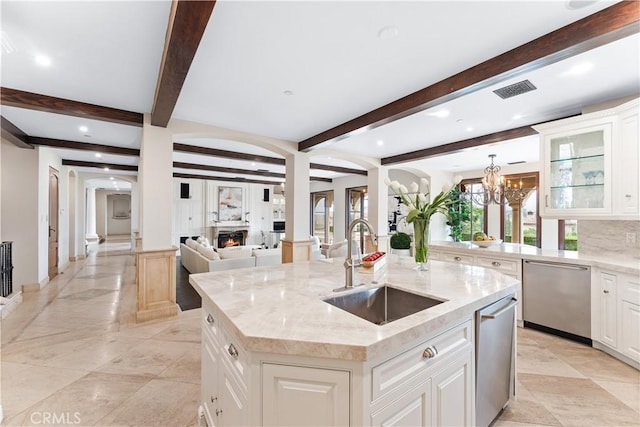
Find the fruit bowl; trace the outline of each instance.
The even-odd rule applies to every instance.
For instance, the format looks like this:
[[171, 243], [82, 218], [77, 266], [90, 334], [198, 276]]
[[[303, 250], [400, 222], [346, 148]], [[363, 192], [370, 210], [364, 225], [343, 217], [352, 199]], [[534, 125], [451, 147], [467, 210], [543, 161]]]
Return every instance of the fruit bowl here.
[[366, 268], [370, 268], [374, 266], [374, 264], [384, 258], [385, 254], [385, 252], [381, 252], [377, 251], [367, 255], [367, 256], [363, 257], [362, 262], [362, 266]]
[[489, 240], [471, 241], [471, 243], [484, 248], [496, 245], [500, 245], [503, 241], [500, 239], [496, 239], [494, 240]]

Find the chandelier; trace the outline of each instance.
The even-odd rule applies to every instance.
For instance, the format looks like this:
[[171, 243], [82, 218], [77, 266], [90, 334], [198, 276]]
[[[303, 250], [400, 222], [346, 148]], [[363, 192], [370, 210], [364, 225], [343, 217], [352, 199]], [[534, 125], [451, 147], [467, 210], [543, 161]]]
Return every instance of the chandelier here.
[[482, 192], [473, 192], [473, 185], [467, 185], [465, 192], [473, 202], [479, 205], [488, 205], [492, 203], [500, 205], [522, 201], [527, 196], [528, 192], [524, 187], [521, 179], [518, 185], [511, 185], [510, 179], [505, 186], [504, 177], [500, 175], [500, 166], [494, 164], [495, 154], [490, 154], [491, 164], [485, 168], [485, 177], [481, 180], [482, 188]]

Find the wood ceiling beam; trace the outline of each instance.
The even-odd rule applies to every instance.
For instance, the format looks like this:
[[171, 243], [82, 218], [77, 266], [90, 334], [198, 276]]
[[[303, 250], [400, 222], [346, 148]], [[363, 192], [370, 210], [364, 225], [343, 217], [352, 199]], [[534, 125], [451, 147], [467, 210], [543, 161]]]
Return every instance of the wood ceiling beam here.
[[174, 172], [172, 176], [176, 178], [193, 179], [197, 179], [210, 180], [230, 182], [234, 182], [251, 183], [269, 185], [279, 185], [285, 181], [273, 181], [259, 180], [240, 178], [231, 178], [227, 177], [211, 176], [195, 174], [190, 174], [178, 173]]
[[103, 154], [110, 154], [139, 157], [141, 150], [128, 148], [97, 144], [92, 144], [73, 141], [55, 139], [29, 136], [26, 141], [34, 145], [41, 145], [64, 149], [78, 150], [95, 152]]
[[27, 139], [28, 136], [20, 129], [11, 122], [1, 115], [0, 117], [1, 136], [8, 141], [14, 145], [20, 148], [31, 149], [36, 148], [28, 142]]
[[171, 117], [187, 75], [216, 2], [209, 1], [173, 0], [162, 58], [151, 116], [151, 125], [166, 127]]
[[499, 142], [511, 139], [529, 136], [539, 134], [530, 126], [524, 126], [482, 136], [424, 149], [385, 158], [381, 158], [381, 164], [385, 166], [412, 161], [420, 160], [445, 154], [449, 154], [475, 147]]
[[83, 161], [70, 160], [62, 159], [62, 165], [71, 166], [96, 168], [103, 169], [107, 168], [111, 170], [138, 171], [138, 166], [132, 165], [124, 165], [109, 163], [103, 163]]
[[0, 102], [2, 105], [66, 115], [121, 124], [141, 127], [143, 123], [143, 114], [134, 112], [75, 101], [43, 95], [4, 87], [0, 87]]
[[609, 7], [486, 61], [351, 120], [299, 142], [299, 151], [308, 151], [320, 144], [329, 141], [338, 141], [363, 131], [373, 129], [415, 113], [422, 111], [490, 86], [503, 80], [523, 73], [532, 71], [639, 32], [640, 1], [622, 1]]
[[[200, 164], [177, 162], [173, 162], [173, 168], [203, 170], [235, 174], [239, 174], [254, 175], [285, 179], [287, 174], [267, 171], [243, 169]], [[318, 177], [310, 176], [310, 181], [332, 182], [331, 178]]]
[[175, 143], [173, 147], [174, 151], [185, 152], [196, 154], [240, 160], [242, 160], [279, 165], [285, 165], [285, 159], [271, 157], [237, 152], [225, 150], [202, 147], [183, 144]]
[[324, 170], [336, 172], [349, 174], [362, 175], [367, 176], [368, 172], [365, 170], [355, 169], [343, 167], [329, 165], [314, 163], [310, 163], [310, 169]]

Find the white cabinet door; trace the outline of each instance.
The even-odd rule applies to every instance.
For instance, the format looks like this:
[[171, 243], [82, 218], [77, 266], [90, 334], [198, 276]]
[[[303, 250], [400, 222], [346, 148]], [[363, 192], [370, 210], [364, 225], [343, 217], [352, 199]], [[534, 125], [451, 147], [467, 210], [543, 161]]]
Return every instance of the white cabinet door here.
[[430, 409], [431, 403], [431, 379], [429, 379], [381, 410], [371, 415], [371, 426], [431, 426], [431, 413]]
[[240, 389], [230, 369], [224, 361], [218, 365], [221, 369], [220, 374], [221, 380], [219, 384], [221, 397], [220, 400], [220, 417], [222, 426], [242, 426], [247, 425], [248, 416], [247, 405], [247, 398]]
[[474, 416], [473, 385], [473, 362], [472, 357], [473, 353], [470, 348], [469, 351], [463, 353], [453, 362], [432, 377], [432, 410], [433, 414], [432, 423], [437, 426], [470, 426], [475, 423]]
[[209, 426], [211, 427], [219, 425], [216, 414], [219, 404], [218, 381], [218, 366], [219, 362], [218, 353], [207, 335], [207, 332], [203, 332], [202, 340], [201, 353], [202, 360], [201, 363], [201, 396], [202, 406], [205, 412], [205, 417]]
[[263, 425], [274, 426], [348, 426], [350, 422], [350, 374], [346, 371], [264, 363], [262, 367], [262, 417]]
[[622, 353], [636, 361], [640, 361], [640, 306], [626, 301], [621, 301], [621, 318], [622, 328], [620, 350]]
[[617, 348], [617, 276], [607, 273], [601, 273], [600, 276], [600, 337], [601, 342], [613, 348]]
[[638, 109], [637, 104], [635, 107], [628, 110], [621, 114], [620, 119], [620, 167], [619, 171], [622, 175], [620, 180], [621, 200], [621, 209], [623, 214], [636, 214], [639, 212], [640, 184], [640, 176], [638, 170], [638, 165], [640, 161], [639, 146], [640, 137]]

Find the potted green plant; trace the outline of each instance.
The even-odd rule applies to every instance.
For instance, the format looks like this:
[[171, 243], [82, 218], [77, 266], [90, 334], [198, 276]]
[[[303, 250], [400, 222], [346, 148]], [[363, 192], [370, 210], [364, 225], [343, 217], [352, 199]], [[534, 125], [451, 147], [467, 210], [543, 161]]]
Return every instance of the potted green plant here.
[[411, 238], [409, 235], [403, 232], [396, 232], [395, 234], [391, 235], [390, 240], [391, 252], [398, 255], [405, 256], [410, 256]]

